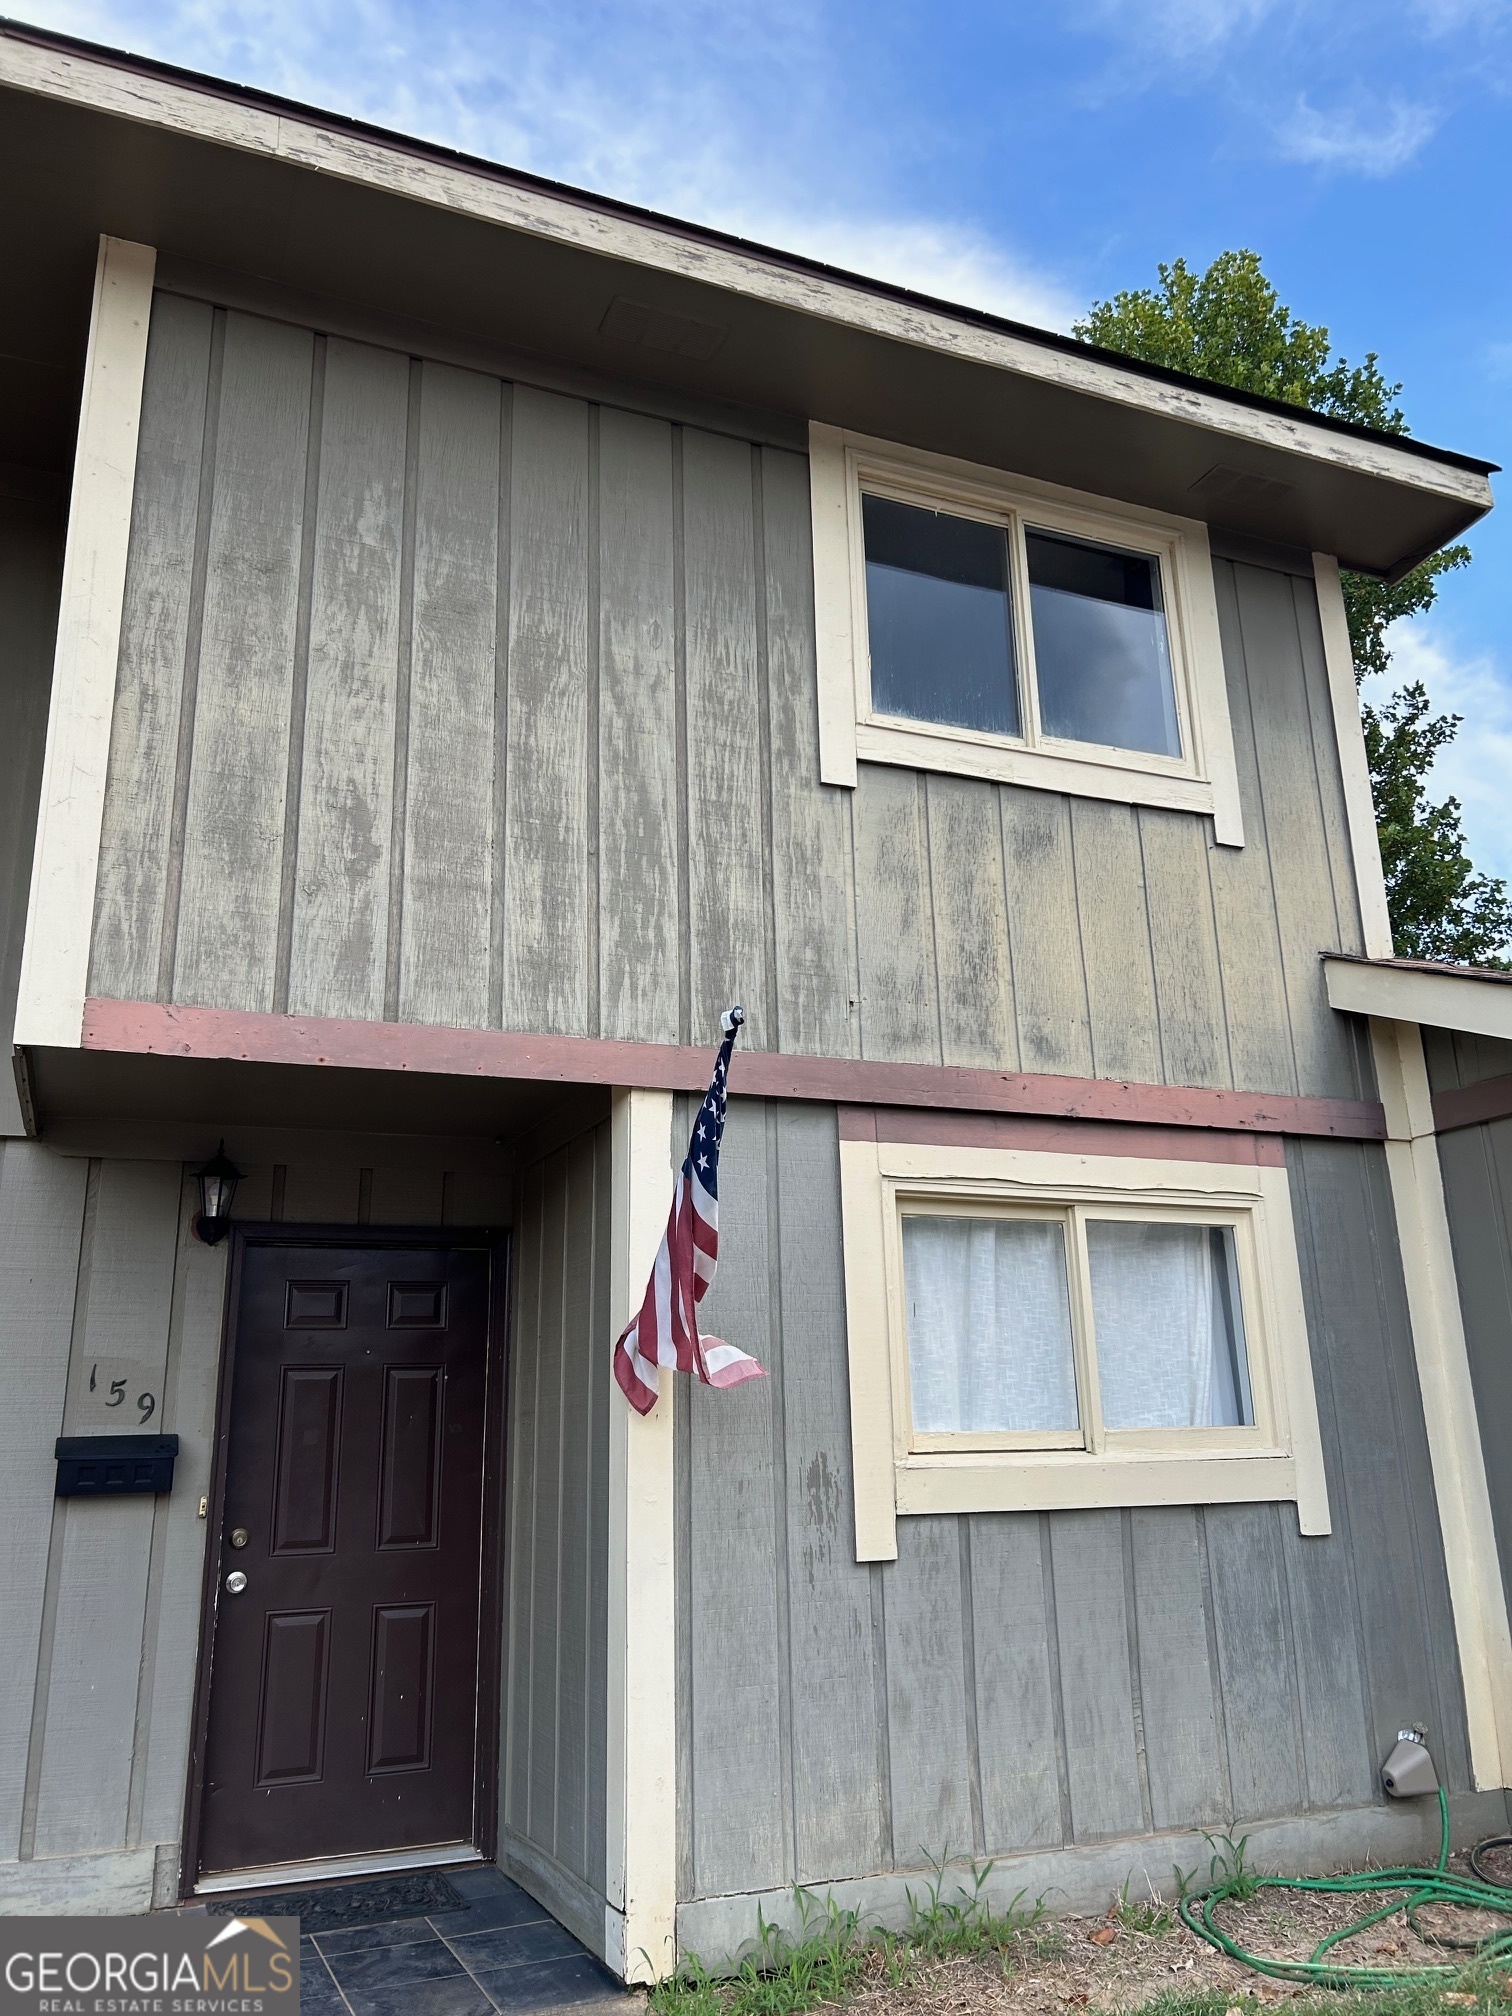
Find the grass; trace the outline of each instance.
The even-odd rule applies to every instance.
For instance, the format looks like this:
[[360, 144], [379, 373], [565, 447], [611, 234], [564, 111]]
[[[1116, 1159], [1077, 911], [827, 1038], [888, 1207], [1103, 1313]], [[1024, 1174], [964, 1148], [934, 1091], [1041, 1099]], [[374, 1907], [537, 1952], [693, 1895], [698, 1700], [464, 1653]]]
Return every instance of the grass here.
[[[942, 1857], [921, 1892], [907, 1891], [909, 1920], [900, 1932], [865, 1926], [858, 1914], [796, 1886], [797, 1931], [790, 1933], [758, 1916], [758, 1939], [733, 1976], [716, 1978], [694, 1958], [649, 1992], [651, 2016], [799, 2016], [822, 2005], [842, 2005], [863, 1986], [863, 1976], [892, 1988], [907, 1986], [922, 1965], [990, 1958], [1007, 1974], [1019, 1966], [1062, 1956], [1066, 1943], [1063, 1929], [1047, 1919], [1044, 1895], [1030, 1902], [1021, 1890], [1003, 1910], [993, 1911], [985, 1891], [994, 1864], [972, 1864], [968, 1882], [947, 1871]], [[1512, 2016], [1512, 1984], [1504, 1973], [1473, 1964], [1446, 1987], [1424, 1985], [1361, 1990], [1300, 1989], [1287, 1994], [1285, 2016], [1473, 2016], [1473, 2009]], [[1276, 2006], [1274, 1987], [1268, 2004], [1260, 1995], [1257, 1991], [1163, 1991], [1131, 2007], [1126, 2016], [1214, 2016], [1260, 2016]], [[1247, 1857], [1248, 1838], [1210, 1837], [1209, 1883], [1227, 1882], [1239, 1902], [1255, 1896], [1260, 1883]], [[1151, 1887], [1149, 1900], [1130, 1898], [1127, 1881], [1108, 1917], [1128, 1933], [1157, 1938], [1174, 1929], [1176, 1913]], [[1185, 1894], [1199, 1872], [1174, 1871], [1178, 1894]]]
[[1021, 1891], [1003, 1911], [993, 1912], [984, 1893], [993, 1864], [972, 1864], [969, 1887], [960, 1885], [948, 1896], [943, 1857], [920, 1895], [907, 1891], [909, 1918], [901, 1933], [863, 1925], [860, 1916], [799, 1886], [793, 1891], [799, 1914], [798, 1933], [790, 1935], [758, 1915], [757, 1945], [731, 1977], [717, 1979], [694, 1957], [649, 1992], [653, 2016], [793, 2016], [821, 2005], [843, 2002], [875, 1959], [888, 1986], [904, 1986], [920, 1962], [993, 1956], [1006, 1972], [1016, 1954], [1039, 1958], [1060, 1950], [1061, 1934], [1043, 1923], [1045, 1898], [1027, 1904]]
[[[1482, 2012], [1507, 2009], [1502, 1977], [1471, 1966], [1449, 1991], [1452, 1999], [1446, 2009], [1443, 1989], [1426, 1986], [1361, 1990], [1304, 1990], [1298, 1999], [1285, 2002], [1286, 2016], [1456, 2016], [1459, 2009], [1472, 2016], [1471, 2003]], [[1265, 2006], [1256, 1995], [1245, 1993], [1168, 1991], [1139, 2004], [1139, 2016], [1236, 2016], [1258, 2016]]]

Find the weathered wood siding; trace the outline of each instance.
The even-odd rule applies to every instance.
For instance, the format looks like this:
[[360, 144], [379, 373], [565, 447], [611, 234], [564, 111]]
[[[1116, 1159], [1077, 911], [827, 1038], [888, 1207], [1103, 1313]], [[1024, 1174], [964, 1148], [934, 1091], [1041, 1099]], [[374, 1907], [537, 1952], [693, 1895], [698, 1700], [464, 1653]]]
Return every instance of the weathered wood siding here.
[[[223, 1324], [227, 1247], [208, 1247], [190, 1236], [197, 1186], [178, 1161], [60, 1154], [39, 1141], [0, 1142], [0, 1359], [13, 1392], [0, 1422], [0, 1469], [7, 1491], [0, 1561], [0, 1902], [50, 1897], [55, 1909], [143, 1910], [176, 1898], [207, 1524], [197, 1514], [209, 1477]], [[238, 1214], [249, 1219], [419, 1225], [507, 1223], [512, 1205], [506, 1157], [492, 1176], [469, 1144], [450, 1169], [443, 1144], [308, 1138], [286, 1161], [258, 1160], [233, 1141], [248, 1172], [238, 1194]], [[68, 1429], [92, 1357], [131, 1358], [163, 1396], [156, 1424], [181, 1438], [172, 1494], [103, 1501], [54, 1499], [53, 1438]]]
[[854, 1561], [837, 1134], [831, 1108], [737, 1100], [721, 1157], [722, 1253], [707, 1326], [759, 1356], [771, 1376], [725, 1393], [678, 1391], [680, 1897], [706, 1898], [922, 1865], [940, 1854], [988, 1856], [1188, 1828], [1224, 1831], [1271, 1817], [1367, 1807], [1381, 1799], [1377, 1769], [1401, 1726], [1422, 1720], [1452, 1789], [1470, 1782], [1455, 1646], [1383, 1153], [1375, 1146], [1308, 1142], [1288, 1152], [1334, 1525], [1330, 1538], [1301, 1539], [1292, 1507], [1258, 1506], [901, 1519], [895, 1564]]
[[[1508, 1600], [1512, 1605], [1512, 1465], [1508, 1461], [1508, 1428], [1512, 1421], [1512, 1120], [1510, 1116], [1440, 1135], [1438, 1149], [1490, 1494]], [[1512, 1043], [1463, 1033], [1423, 1029], [1431, 1089], [1452, 1090], [1512, 1075]]]
[[[0, 741], [0, 1055], [9, 1058], [22, 953], [32, 857], [44, 755], [62, 553], [62, 522], [58, 507], [0, 495], [0, 720], [5, 726]], [[25, 1131], [11, 1073], [0, 1069], [0, 1137]]]
[[160, 294], [151, 336], [91, 981], [102, 996], [665, 1041], [710, 1038], [718, 1010], [739, 995], [754, 1046], [1310, 1094], [1359, 1095], [1364, 1084], [1355, 1035], [1326, 1007], [1317, 954], [1360, 943], [1315, 597], [1308, 579], [1221, 559], [1215, 566], [1248, 845], [1218, 849], [1202, 818], [864, 765], [854, 794], [819, 784], [807, 467], [804, 456]]
[[608, 1447], [610, 1125], [607, 1120], [523, 1167], [515, 1242], [509, 1381], [506, 1633], [500, 1850], [504, 1866], [514, 1868], [595, 1951], [603, 1951], [606, 1838]]

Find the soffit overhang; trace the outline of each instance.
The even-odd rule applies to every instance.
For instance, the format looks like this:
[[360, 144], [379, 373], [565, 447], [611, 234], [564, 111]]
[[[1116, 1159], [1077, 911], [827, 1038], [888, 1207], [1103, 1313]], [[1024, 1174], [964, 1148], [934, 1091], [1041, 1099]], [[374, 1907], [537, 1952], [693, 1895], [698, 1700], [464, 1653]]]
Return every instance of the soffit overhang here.
[[[1293, 552], [1330, 551], [1351, 567], [1395, 575], [1462, 532], [1490, 507], [1490, 463], [1321, 421], [1294, 408], [1232, 397], [1199, 381], [1143, 368], [1069, 342], [280, 101], [21, 27], [0, 24], [0, 256], [13, 283], [0, 317], [0, 398], [14, 417], [0, 459], [61, 468], [70, 446], [97, 237], [102, 232], [155, 245], [169, 270], [213, 269], [253, 278], [304, 302], [387, 319], [418, 349], [431, 329], [441, 351], [458, 340], [640, 390], [648, 401], [687, 402], [740, 428], [751, 415], [769, 415], [768, 436], [799, 441], [809, 418], [1186, 516]], [[648, 318], [606, 315], [617, 300], [674, 320], [655, 332], [713, 352], [691, 357], [616, 333]]]

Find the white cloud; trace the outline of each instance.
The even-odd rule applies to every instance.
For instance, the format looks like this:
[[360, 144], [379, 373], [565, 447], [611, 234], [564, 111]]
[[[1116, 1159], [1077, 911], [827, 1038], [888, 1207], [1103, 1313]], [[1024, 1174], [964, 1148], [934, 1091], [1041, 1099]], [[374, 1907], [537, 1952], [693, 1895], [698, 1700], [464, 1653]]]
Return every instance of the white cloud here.
[[1347, 108], [1324, 113], [1302, 97], [1276, 134], [1277, 149], [1283, 159], [1329, 171], [1351, 172], [1374, 178], [1387, 177], [1411, 161], [1433, 135], [1439, 123], [1438, 115], [1428, 108], [1397, 98], [1368, 114]]
[[[768, 0], [758, 9], [731, 8], [721, 0], [566, 0], [548, 13], [516, 0], [480, 12], [466, 0], [335, 0], [312, 7], [304, 0], [38, 0], [32, 16], [58, 28], [267, 89], [924, 292], [1041, 326], [1067, 328], [1082, 304], [1059, 279], [979, 228], [883, 200], [856, 182], [856, 156], [833, 104], [836, 65], [814, 0]], [[1196, 11], [1219, 0], [1164, 0]]]
[[1137, 9], [1130, 8], [1126, 0], [1095, 0], [1088, 14], [1091, 24], [1145, 51], [1151, 68], [1165, 69], [1174, 64], [1202, 63], [1217, 56], [1232, 43], [1252, 33], [1276, 11], [1280, 0], [1147, 0]]
[[874, 278], [1041, 327], [1065, 330], [1086, 305], [1052, 276], [1037, 270], [984, 234], [936, 220], [833, 215], [828, 217], [781, 209], [754, 211], [733, 205], [707, 217], [719, 228]]
[[1379, 705], [1391, 689], [1420, 680], [1429, 694], [1434, 711], [1460, 714], [1464, 721], [1455, 740], [1438, 756], [1427, 782], [1435, 802], [1452, 795], [1460, 800], [1470, 855], [1480, 871], [1512, 881], [1512, 666], [1486, 653], [1461, 655], [1450, 632], [1428, 616], [1396, 623], [1387, 635], [1393, 659], [1387, 680], [1366, 680], [1364, 696]]
[[1494, 29], [1512, 16], [1512, 0], [1414, 0], [1412, 10], [1429, 34], [1433, 36], [1455, 34], [1468, 29]]

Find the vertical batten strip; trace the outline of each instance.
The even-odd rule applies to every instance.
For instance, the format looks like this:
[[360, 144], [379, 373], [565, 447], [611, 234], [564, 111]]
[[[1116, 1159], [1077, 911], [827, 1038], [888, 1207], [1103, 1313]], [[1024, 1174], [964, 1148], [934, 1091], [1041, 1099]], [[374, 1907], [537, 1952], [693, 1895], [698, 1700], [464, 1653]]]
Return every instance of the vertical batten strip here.
[[1312, 557], [1351, 852], [1366, 956], [1389, 959], [1394, 949], [1346, 615], [1338, 562], [1334, 556], [1316, 553]]
[[[675, 1608], [673, 1382], [669, 1375], [657, 1406], [647, 1418], [638, 1416], [611, 1392], [609, 1446], [608, 1703], [605, 1958], [612, 1970], [629, 1980], [661, 1978], [675, 1965], [677, 1784]], [[633, 1088], [615, 1092], [612, 1113], [611, 1312], [616, 1329], [631, 1315], [656, 1252], [670, 1189], [672, 1096]], [[610, 1380], [610, 1336], [595, 1340], [601, 1354], [597, 1377]]]
[[823, 782], [854, 789], [857, 778], [855, 675], [853, 659], [851, 544], [843, 431], [831, 426], [811, 421], [809, 432], [809, 462], [816, 632], [820, 776]]
[[15, 1042], [77, 1048], [80, 1044], [94, 911], [156, 253], [151, 247], [103, 236], [100, 240], [66, 542], [46, 752], [15, 1025]]
[[1512, 1761], [1512, 1642], [1448, 1224], [1425, 1058], [1418, 1024], [1370, 1019], [1372, 1049], [1388, 1127], [1386, 1157], [1397, 1219], [1414, 1347], [1463, 1681], [1473, 1783], [1478, 1790], [1505, 1786]]

